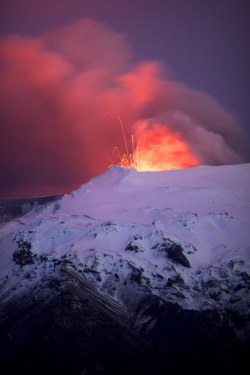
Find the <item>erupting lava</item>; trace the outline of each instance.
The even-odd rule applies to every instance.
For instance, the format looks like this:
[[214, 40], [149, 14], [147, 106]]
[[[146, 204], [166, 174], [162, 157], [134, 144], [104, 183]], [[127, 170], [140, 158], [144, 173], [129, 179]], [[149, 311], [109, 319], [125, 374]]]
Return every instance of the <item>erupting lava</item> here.
[[132, 153], [129, 152], [125, 135], [121, 120], [119, 118], [123, 133], [126, 152], [122, 155], [118, 147], [114, 147], [113, 156], [114, 161], [111, 165], [119, 165], [128, 168], [134, 168], [139, 171], [157, 171], [177, 169], [191, 167], [200, 164], [200, 162], [197, 156], [193, 154], [188, 145], [182, 138], [180, 134], [160, 124], [155, 124], [149, 127], [143, 122], [138, 123], [136, 127], [136, 137], [132, 136]]

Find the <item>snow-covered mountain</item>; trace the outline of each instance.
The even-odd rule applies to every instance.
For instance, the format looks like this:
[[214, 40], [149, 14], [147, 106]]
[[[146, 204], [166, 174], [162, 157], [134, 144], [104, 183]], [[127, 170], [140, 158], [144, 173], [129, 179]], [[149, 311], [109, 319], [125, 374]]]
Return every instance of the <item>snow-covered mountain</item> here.
[[18, 367], [29, 373], [63, 373], [67, 374], [124, 373], [180, 373], [185, 367], [186, 373], [242, 373], [249, 348], [250, 334], [250, 164], [217, 167], [201, 166], [189, 169], [161, 172], [142, 172], [116, 167], [93, 179], [78, 190], [44, 206], [35, 208], [28, 213], [0, 227], [0, 340], [3, 368], [13, 374]]

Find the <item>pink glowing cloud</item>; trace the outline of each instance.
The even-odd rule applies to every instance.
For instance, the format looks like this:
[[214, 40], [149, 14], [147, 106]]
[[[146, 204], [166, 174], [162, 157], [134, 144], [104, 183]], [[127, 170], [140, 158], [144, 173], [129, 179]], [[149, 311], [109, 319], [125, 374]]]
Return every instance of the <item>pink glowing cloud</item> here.
[[16, 195], [45, 194], [64, 192], [77, 187], [91, 177], [103, 171], [109, 165], [102, 159], [102, 155], [111, 155], [115, 145], [124, 150], [124, 142], [116, 115], [121, 117], [126, 135], [141, 133], [141, 123], [150, 132], [157, 126], [163, 131], [178, 133], [181, 142], [185, 142], [190, 153], [201, 163], [214, 165], [243, 162], [249, 160], [248, 149], [243, 132], [232, 115], [224, 110], [208, 95], [191, 89], [179, 83], [168, 80], [165, 76], [164, 68], [159, 62], [143, 61], [135, 64], [131, 63], [131, 54], [126, 37], [97, 22], [88, 19], [78, 21], [71, 25], [59, 28], [39, 37], [28, 37], [13, 35], [2, 38], [0, 42], [0, 111], [1, 115], [0, 160], [1, 185], [0, 196]]

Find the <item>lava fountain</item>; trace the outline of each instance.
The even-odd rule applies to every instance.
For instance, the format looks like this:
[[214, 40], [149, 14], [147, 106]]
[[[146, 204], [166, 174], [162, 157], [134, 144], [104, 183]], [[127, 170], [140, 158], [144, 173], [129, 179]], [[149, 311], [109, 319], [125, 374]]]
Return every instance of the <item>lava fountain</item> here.
[[111, 165], [117, 165], [128, 168], [134, 168], [138, 171], [158, 171], [178, 169], [192, 167], [200, 164], [200, 160], [190, 149], [189, 145], [183, 138], [180, 133], [172, 130], [165, 125], [156, 123], [149, 127], [148, 127], [146, 122], [142, 121], [138, 122], [135, 127], [135, 135], [131, 136], [131, 151], [130, 153], [123, 125], [119, 117], [118, 118], [122, 129], [126, 153], [121, 153], [118, 147], [115, 147], [113, 151], [113, 160]]

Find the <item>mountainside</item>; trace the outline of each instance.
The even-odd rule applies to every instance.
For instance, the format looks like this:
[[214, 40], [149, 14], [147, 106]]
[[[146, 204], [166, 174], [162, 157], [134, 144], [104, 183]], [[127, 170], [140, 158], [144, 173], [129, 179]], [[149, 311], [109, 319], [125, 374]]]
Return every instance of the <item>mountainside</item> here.
[[140, 173], [132, 169], [114, 167], [104, 174], [93, 179], [78, 190], [59, 199], [36, 207], [25, 215], [0, 226], [0, 366], [6, 374], [24, 373], [29, 374], [109, 374], [115, 371], [120, 374], [186, 373], [209, 374], [249, 373], [248, 355], [250, 347], [250, 163], [240, 165], [213, 167], [203, 166], [182, 170]]
[[56, 195], [52, 196], [47, 196], [31, 198], [27, 198], [5, 199], [0, 199], [0, 223], [9, 221], [25, 214], [30, 211], [35, 207], [37, 207], [56, 200], [61, 197], [63, 196], [61, 195]]

